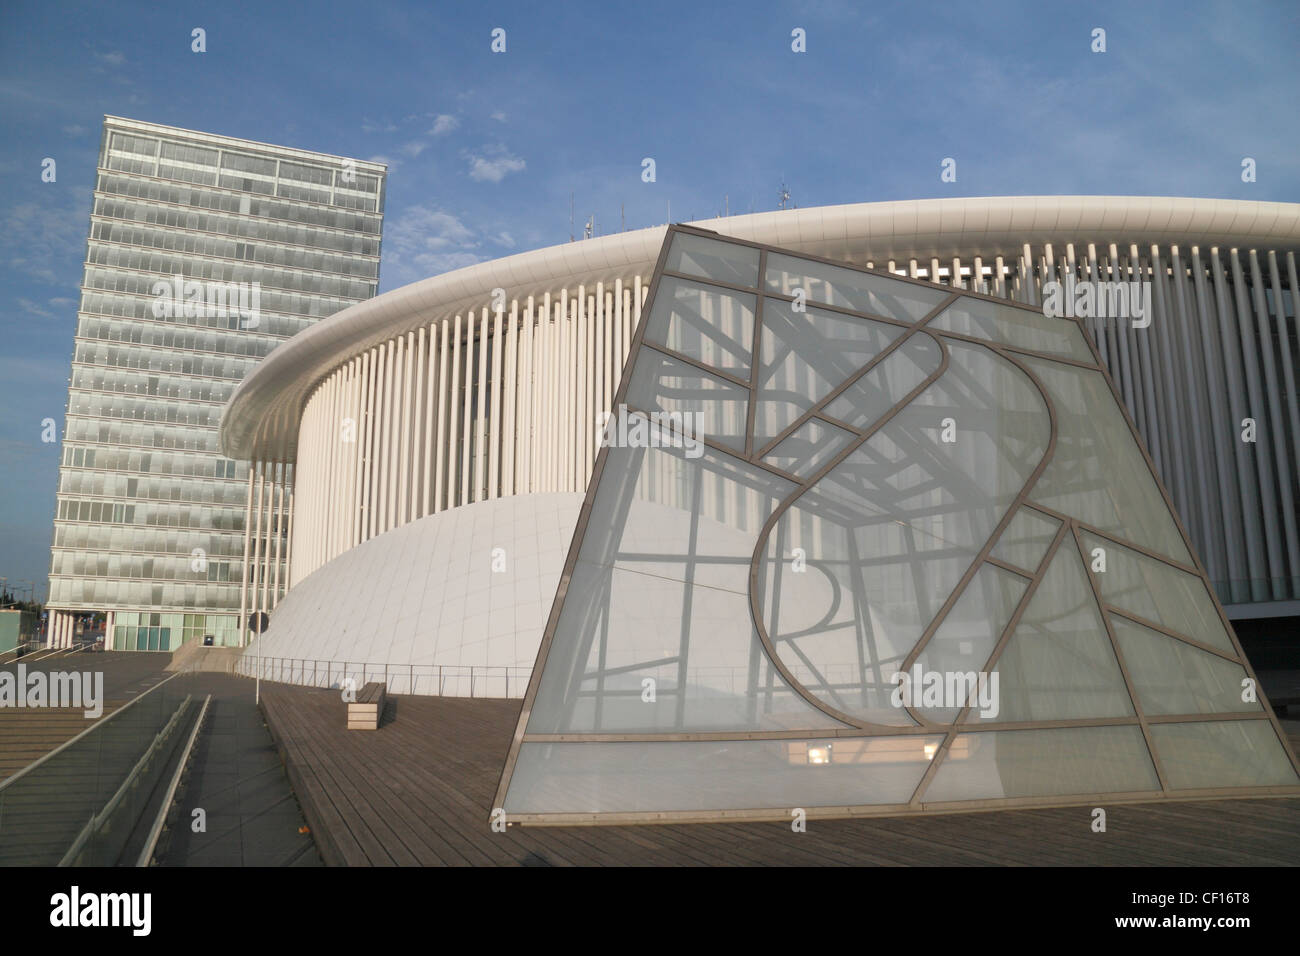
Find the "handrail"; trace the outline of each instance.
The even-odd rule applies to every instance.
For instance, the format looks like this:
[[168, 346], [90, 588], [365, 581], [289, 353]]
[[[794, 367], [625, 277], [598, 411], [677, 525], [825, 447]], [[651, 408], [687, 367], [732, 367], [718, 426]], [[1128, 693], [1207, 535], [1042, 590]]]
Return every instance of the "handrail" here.
[[93, 814], [74, 840], [72, 844], [58, 865], [66, 866], [76, 859], [94, 832], [121, 802], [127, 790], [134, 784], [142, 769], [155, 754], [162, 742], [169, 738], [181, 714], [187, 710], [192, 699], [192, 695], [187, 695], [172, 714], [167, 723], [155, 735], [149, 746], [137, 761], [122, 783], [98, 813]]
[[92, 731], [104, 725], [174, 678], [180, 676], [179, 672], [162, 680], [109, 714], [94, 722], [84, 730], [27, 766], [21, 769], [0, 783], [0, 792], [18, 780], [75, 743]]
[[136, 867], [147, 867], [153, 856], [170, 808], [209, 707], [213, 695], [208, 694], [205, 698], [175, 770], [157, 816], [151, 828], [146, 844], [136, 862]]

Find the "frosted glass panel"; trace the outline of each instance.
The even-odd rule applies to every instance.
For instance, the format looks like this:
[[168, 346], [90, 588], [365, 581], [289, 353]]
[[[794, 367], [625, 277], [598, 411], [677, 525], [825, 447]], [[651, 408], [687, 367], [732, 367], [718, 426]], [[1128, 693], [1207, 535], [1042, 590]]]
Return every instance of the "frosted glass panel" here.
[[[1140, 698], [1174, 788], [1298, 784], [1260, 703], [1240, 703], [1241, 666], [1203, 579], [1082, 530], [1090, 526], [1191, 564], [1175, 520], [1102, 371], [993, 347], [998, 342], [1088, 361], [1077, 326], [951, 292], [768, 250], [762, 300], [704, 282], [752, 283], [758, 260], [752, 249], [672, 229], [672, 266], [702, 280], [655, 276], [645, 340], [629, 356], [628, 404], [586, 499], [524, 724], [517, 762], [507, 769], [505, 808], [556, 823], [560, 814], [627, 814], [638, 820], [676, 811], [710, 819], [722, 811], [757, 810], [782, 818], [794, 807], [906, 812], [927, 768], [935, 767], [921, 809], [1008, 799], [1073, 803], [1162, 790], [1133, 702]], [[1119, 617], [1120, 610], [1225, 652], [1222, 658]], [[949, 332], [906, 327], [957, 296], [941, 323]], [[1107, 569], [1093, 573], [1081, 551], [1106, 547]], [[806, 312], [772, 296], [800, 291]], [[1205, 713], [1223, 716], [1173, 724], [1159, 721]], [[942, 754], [940, 727], [960, 729]], [[703, 443], [670, 439], [677, 424]], [[882, 319], [857, 317], [831, 308], [869, 310]], [[898, 677], [907, 662], [907, 701]]]
[[1032, 499], [1111, 534], [1130, 540], [1186, 563], [1190, 558], [1172, 516], [1102, 373], [1021, 355], [1021, 360], [1039, 377], [1056, 409], [1058, 438], [1055, 455], [1033, 490]]
[[754, 741], [523, 743], [504, 810], [508, 813], [703, 811], [721, 808], [789, 810], [793, 808], [899, 804], [909, 801], [942, 737], [912, 736], [868, 739], [851, 738]]
[[1237, 712], [1261, 711], [1261, 703], [1242, 701], [1243, 681], [1247, 676], [1244, 667], [1112, 614], [1112, 626], [1144, 712], [1149, 715]]
[[887, 317], [911, 323], [919, 320], [948, 298], [948, 291], [827, 264], [800, 259], [787, 255], [772, 253], [767, 258], [766, 288], [770, 291], [794, 297], [796, 288], [804, 289], [808, 300]]
[[1020, 507], [991, 552], [992, 556], [1032, 572], [1036, 570], [1061, 525], [1059, 521], [1027, 507]]
[[926, 324], [928, 328], [955, 332], [1026, 349], [1058, 355], [1094, 365], [1095, 359], [1077, 323], [1069, 319], [1049, 317], [1023, 309], [974, 298], [962, 298]]
[[789, 303], [765, 298], [761, 332], [761, 366], [755, 424], [755, 446], [762, 448], [836, 387], [858, 372], [902, 332], [899, 327], [864, 319], [841, 315], [810, 307], [805, 312], [794, 312]]
[[1107, 603], [1162, 625], [1168, 629], [1234, 655], [1235, 651], [1202, 579], [1134, 551], [1083, 531], [1080, 538], [1089, 554], [1099, 547], [1106, 551], [1106, 571], [1093, 574]]
[[529, 733], [628, 732], [836, 728], [846, 726], [817, 710], [790, 689], [767, 660], [753, 627], [748, 596], [749, 564], [759, 530], [779, 498], [794, 492], [795, 485], [707, 448], [697, 459], [678, 448], [611, 448], [605, 470], [635, 478], [635, 484], [601, 483], [557, 629], [555, 643], [528, 726]]
[[[1066, 542], [1059, 548], [994, 668], [999, 675], [1002, 710], [999, 720], [1010, 722], [1133, 715], [1131, 701], [1078, 552]], [[973, 711], [967, 721], [976, 722], [982, 717]]]
[[810, 419], [780, 443], [763, 459], [768, 463], [802, 479], [814, 474], [844, 449], [856, 436], [842, 429], [816, 419]]
[[756, 296], [674, 278], [663, 278], [659, 285], [646, 329], [646, 341], [663, 345], [679, 353], [742, 378], [747, 378], [752, 348]]
[[912, 334], [875, 367], [855, 381], [825, 407], [826, 414], [852, 427], [867, 429], [903, 399], [939, 368], [942, 358], [942, 349], [935, 339], [925, 334]]
[[953, 742], [952, 753], [943, 760], [922, 798], [926, 804], [970, 800], [1025, 797], [1074, 796], [1126, 792], [1159, 791], [1160, 787], [1139, 726], [1122, 726], [972, 733], [959, 735]]
[[666, 268], [670, 271], [692, 274], [736, 285], [754, 287], [758, 285], [759, 250], [753, 248], [697, 236], [680, 234], [674, 238], [666, 263]]
[[1163, 771], [1172, 789], [1294, 785], [1300, 781], [1270, 721], [1266, 720], [1215, 721], [1152, 725], [1150, 729], [1154, 746], [1160, 758]]
[[[995, 683], [988, 673], [989, 658], [1028, 585], [1028, 580], [985, 562], [981, 566], [924, 648], [911, 671], [910, 688], [926, 690], [927, 674], [941, 675], [945, 683], [943, 706], [923, 706], [920, 711], [927, 719], [948, 723], [955, 720], [963, 704], [969, 702], [981, 720], [1000, 720], [1000, 676]], [[986, 675], [982, 687], [979, 681], [981, 672]]]
[[[670, 413], [670, 417], [655, 420], [692, 438], [709, 438], [743, 451], [748, 403], [748, 390], [661, 353], [646, 349], [631, 376], [625, 402], [632, 408], [651, 412], [662, 411]], [[610, 442], [637, 441], [636, 431], [608, 431]], [[648, 432], [645, 441], [651, 440]]]

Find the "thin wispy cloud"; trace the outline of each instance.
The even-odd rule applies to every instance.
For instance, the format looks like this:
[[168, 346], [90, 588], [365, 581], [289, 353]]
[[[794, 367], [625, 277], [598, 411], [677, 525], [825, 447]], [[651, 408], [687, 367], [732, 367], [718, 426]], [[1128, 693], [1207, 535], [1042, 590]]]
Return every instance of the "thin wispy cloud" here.
[[430, 134], [436, 136], [448, 133], [459, 127], [460, 123], [458, 118], [449, 114], [439, 114], [435, 119], [433, 126], [430, 130]]
[[469, 177], [475, 181], [498, 183], [510, 174], [523, 171], [526, 167], [526, 163], [523, 159], [512, 154], [502, 146], [484, 146], [480, 153], [467, 153], [466, 157], [469, 163]]

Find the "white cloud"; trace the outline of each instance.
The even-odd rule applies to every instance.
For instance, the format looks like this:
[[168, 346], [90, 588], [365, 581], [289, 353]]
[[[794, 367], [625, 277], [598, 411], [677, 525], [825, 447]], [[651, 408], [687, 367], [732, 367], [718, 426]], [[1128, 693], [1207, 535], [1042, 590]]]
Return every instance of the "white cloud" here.
[[508, 248], [512, 248], [516, 245], [516, 241], [512, 235], [507, 231], [502, 231], [492, 240], [499, 245]]
[[508, 174], [522, 171], [527, 167], [524, 160], [509, 153], [503, 146], [483, 147], [485, 155], [467, 154], [469, 162], [469, 175], [474, 181], [500, 183]]
[[490, 118], [503, 123], [507, 121], [507, 114], [502, 111], [496, 111], [490, 114]]
[[95, 54], [96, 58], [102, 62], [112, 67], [117, 67], [123, 65], [126, 60], [124, 54], [119, 51], [114, 51], [104, 54]]
[[400, 147], [400, 151], [404, 154], [412, 158], [416, 157], [427, 147], [427, 143], [416, 141], [412, 141]]
[[457, 216], [444, 210], [425, 206], [416, 206], [407, 210], [385, 226], [384, 252], [385, 269], [390, 271], [386, 278], [404, 284], [482, 261], [488, 257], [476, 251], [480, 244], [480, 237]]
[[440, 114], [436, 116], [433, 126], [429, 131], [431, 135], [442, 135], [456, 129], [461, 124], [458, 118], [449, 114]]
[[34, 315], [45, 318], [54, 318], [54, 314], [36, 303], [28, 299], [19, 297], [17, 300], [18, 305], [25, 311]]
[[394, 132], [398, 129], [395, 124], [372, 121], [368, 119], [364, 119], [361, 126], [362, 131], [366, 133], [387, 132]]
[[46, 185], [51, 197], [48, 201], [20, 203], [8, 210], [0, 221], [0, 261], [16, 272], [31, 279], [54, 285], [68, 285], [69, 277], [65, 269], [63, 274], [56, 273], [54, 266], [64, 267], [67, 263], [81, 261], [84, 255], [90, 194], [90, 189], [70, 189], [54, 193], [56, 186]]

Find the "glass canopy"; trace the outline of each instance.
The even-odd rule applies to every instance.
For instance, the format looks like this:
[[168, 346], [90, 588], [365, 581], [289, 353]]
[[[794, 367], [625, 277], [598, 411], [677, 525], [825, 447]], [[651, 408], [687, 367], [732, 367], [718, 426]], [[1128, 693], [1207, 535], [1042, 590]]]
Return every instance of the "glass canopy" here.
[[1298, 791], [1296, 763], [1104, 371], [1079, 325], [1022, 305], [674, 226], [668, 235], [575, 535], [495, 802], [514, 823], [611, 822], [826, 816]]

